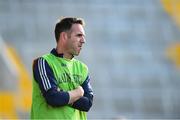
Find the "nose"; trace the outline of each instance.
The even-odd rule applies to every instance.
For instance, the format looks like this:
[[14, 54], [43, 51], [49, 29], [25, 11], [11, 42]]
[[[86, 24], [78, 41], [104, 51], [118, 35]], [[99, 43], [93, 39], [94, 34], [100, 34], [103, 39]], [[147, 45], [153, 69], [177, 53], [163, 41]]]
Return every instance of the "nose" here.
[[83, 43], [85, 43], [86, 42], [85, 37], [82, 37], [80, 42]]

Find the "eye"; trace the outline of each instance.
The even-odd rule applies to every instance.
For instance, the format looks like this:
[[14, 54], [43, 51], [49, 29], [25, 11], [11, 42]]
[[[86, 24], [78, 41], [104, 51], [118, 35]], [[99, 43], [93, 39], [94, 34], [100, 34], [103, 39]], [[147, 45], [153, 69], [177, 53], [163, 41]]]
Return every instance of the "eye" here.
[[77, 34], [76, 36], [80, 37], [84, 36], [82, 34]]

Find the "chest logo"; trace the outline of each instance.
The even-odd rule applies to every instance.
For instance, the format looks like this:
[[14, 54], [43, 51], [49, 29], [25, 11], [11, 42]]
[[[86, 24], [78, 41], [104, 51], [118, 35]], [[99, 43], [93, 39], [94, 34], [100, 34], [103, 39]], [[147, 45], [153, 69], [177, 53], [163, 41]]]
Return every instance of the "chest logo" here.
[[73, 74], [64, 73], [62, 74], [58, 77], [58, 83], [69, 83], [74, 82], [78, 84], [81, 84], [82, 80], [82, 76], [81, 75]]

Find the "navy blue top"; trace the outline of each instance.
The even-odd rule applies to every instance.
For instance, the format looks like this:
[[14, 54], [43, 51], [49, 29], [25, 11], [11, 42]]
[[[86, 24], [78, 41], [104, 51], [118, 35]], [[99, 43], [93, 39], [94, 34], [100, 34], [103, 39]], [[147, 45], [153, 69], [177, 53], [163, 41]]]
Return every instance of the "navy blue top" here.
[[[33, 74], [36, 81], [39, 85], [41, 91], [47, 103], [52, 106], [55, 107], [63, 106], [68, 104], [70, 97], [68, 92], [63, 91], [59, 89], [58, 88], [56, 80], [52, 70], [44, 58], [40, 57], [41, 58], [35, 59], [33, 65]], [[90, 84], [90, 78], [88, 75], [85, 81], [84, 81], [82, 85], [81, 85], [84, 90], [84, 96], [79, 99], [71, 105], [74, 108], [82, 111], [86, 111], [87, 112], [91, 108], [93, 101], [93, 93], [92, 88]], [[58, 54], [56, 51], [56, 49], [53, 49], [50, 53], [58, 57], [63, 57], [63, 54]]]

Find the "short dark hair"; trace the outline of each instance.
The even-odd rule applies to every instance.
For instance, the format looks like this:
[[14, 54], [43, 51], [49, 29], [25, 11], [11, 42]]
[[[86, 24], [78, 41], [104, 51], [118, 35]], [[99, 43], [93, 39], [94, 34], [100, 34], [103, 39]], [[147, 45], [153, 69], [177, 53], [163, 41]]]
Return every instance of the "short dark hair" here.
[[61, 31], [62, 32], [70, 30], [73, 24], [80, 24], [84, 26], [85, 24], [83, 19], [81, 18], [70, 17], [66, 17], [62, 19], [57, 22], [55, 28], [54, 32], [55, 34], [56, 42], [58, 42]]

